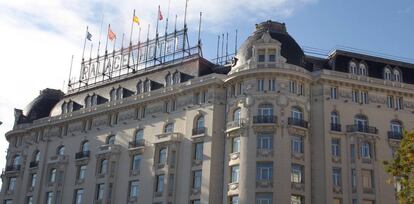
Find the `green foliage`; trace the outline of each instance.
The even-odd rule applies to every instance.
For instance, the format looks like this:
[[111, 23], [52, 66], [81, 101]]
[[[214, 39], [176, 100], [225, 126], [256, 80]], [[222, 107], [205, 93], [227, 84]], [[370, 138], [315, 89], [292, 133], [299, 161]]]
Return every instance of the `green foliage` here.
[[401, 186], [401, 190], [397, 193], [398, 199], [400, 204], [414, 204], [414, 132], [405, 132], [399, 148], [398, 149], [395, 154], [394, 160], [389, 162], [385, 161], [386, 171], [396, 179], [391, 180], [395, 185], [398, 184]]

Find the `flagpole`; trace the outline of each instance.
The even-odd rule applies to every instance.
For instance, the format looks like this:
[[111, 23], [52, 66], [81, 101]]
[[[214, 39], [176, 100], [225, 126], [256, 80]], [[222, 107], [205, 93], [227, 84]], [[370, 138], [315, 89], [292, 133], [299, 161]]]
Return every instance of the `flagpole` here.
[[137, 52], [137, 65], [135, 70], [138, 70], [139, 66], [139, 62], [140, 50], [140, 42], [141, 30], [141, 26], [139, 26], [138, 42], [137, 45], [138, 43]]
[[145, 69], [147, 66], [148, 55], [149, 47], [149, 36], [150, 28], [150, 24], [148, 24], [147, 37], [146, 47], [145, 62]]
[[202, 16], [202, 12], [200, 12], [199, 26], [198, 33], [198, 48], [201, 55], [202, 57], [201, 42], [201, 28]]
[[158, 34], [158, 28], [160, 17], [160, 5], [158, 5], [157, 21], [156, 26], [156, 36], [154, 50], [154, 66], [155, 64], [157, 59], [157, 55], [156, 57], [157, 53], [158, 41], [159, 32]]
[[134, 24], [135, 10], [134, 8], [133, 12], [133, 16], [131, 25], [130, 38], [130, 46], [132, 46], [132, 39], [133, 29], [134, 25], [133, 27]]
[[83, 49], [82, 58], [82, 64], [84, 61], [84, 55], [86, 44], [87, 37], [88, 33], [88, 27], [87, 25], [86, 30], [85, 36]]
[[109, 36], [110, 24], [108, 24], [107, 36], [106, 40], [105, 51], [105, 56], [107, 53], [108, 42]]

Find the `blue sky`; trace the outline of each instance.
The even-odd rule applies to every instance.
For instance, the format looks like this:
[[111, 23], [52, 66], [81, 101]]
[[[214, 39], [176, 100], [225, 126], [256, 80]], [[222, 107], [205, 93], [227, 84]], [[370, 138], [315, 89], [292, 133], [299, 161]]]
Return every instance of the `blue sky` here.
[[[164, 16], [168, 16], [168, 2], [170, 2], [170, 20], [177, 13], [179, 17], [179, 24], [182, 24], [185, 0], [125, 0], [121, 1], [105, 0], [0, 0], [0, 54], [2, 61], [0, 80], [0, 119], [3, 123], [0, 127], [0, 136], [12, 129], [14, 117], [13, 108], [22, 109], [45, 88], [65, 89], [68, 77], [71, 55], [75, 55], [74, 72], [78, 75], [86, 25], [89, 25], [95, 49], [99, 36], [101, 14], [104, 13], [104, 30], [109, 22], [118, 36], [129, 32], [131, 20], [132, 10], [136, 9], [144, 31], [149, 22], [154, 28], [157, 6], [161, 5]], [[234, 36], [235, 28], [239, 31], [239, 45], [253, 32], [255, 23], [259, 23], [270, 19], [286, 23], [288, 31], [301, 46], [307, 46], [326, 50], [330, 50], [340, 45], [414, 59], [414, 2], [409, 0], [255, 0], [189, 0], [188, 20], [193, 45], [196, 41], [199, 11], [203, 12], [202, 40], [205, 57], [209, 59], [216, 55], [217, 35], [229, 32], [230, 50], [234, 49]], [[2, 135], [0, 141], [0, 166], [4, 167], [7, 143]], [[160, 27], [165, 27], [162, 22]]]

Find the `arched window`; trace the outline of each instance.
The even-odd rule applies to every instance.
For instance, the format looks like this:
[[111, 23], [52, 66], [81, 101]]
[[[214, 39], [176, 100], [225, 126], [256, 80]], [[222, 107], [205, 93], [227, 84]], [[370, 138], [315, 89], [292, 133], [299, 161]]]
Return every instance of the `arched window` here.
[[151, 81], [148, 79], [146, 79], [144, 83], [144, 92], [149, 92], [150, 91], [150, 87]]
[[100, 162], [100, 166], [99, 173], [102, 174], [106, 174], [108, 169], [108, 160], [106, 159], [102, 159]]
[[303, 118], [303, 112], [301, 108], [299, 107], [295, 107], [297, 106], [293, 107], [292, 106], [291, 113], [291, 117], [295, 120], [303, 120], [304, 116]]
[[73, 112], [74, 104], [74, 102], [73, 101], [69, 101], [68, 104], [67, 112]]
[[366, 132], [366, 131], [368, 127], [368, 120], [366, 116], [364, 115], [359, 114], [354, 117], [354, 124], [356, 127], [358, 131], [362, 132]]
[[359, 72], [358, 70], [359, 74], [360, 75], [366, 76], [367, 74], [367, 67], [365, 63], [360, 63], [359, 66]]
[[164, 129], [164, 133], [172, 133], [174, 130], [174, 123], [170, 123], [166, 124], [166, 125]]
[[92, 103], [91, 96], [87, 95], [85, 99], [85, 108], [91, 107]]
[[115, 144], [115, 135], [111, 135], [107, 137], [107, 139], [106, 144], [111, 145]]
[[62, 145], [58, 147], [56, 153], [57, 155], [62, 156], [63, 156], [65, 151], [65, 147], [66, 146]]
[[136, 89], [137, 89], [136, 93], [138, 94], [142, 93], [143, 89], [142, 91], [143, 88], [142, 83], [140, 80], [137, 84]]
[[116, 91], [116, 89], [113, 88], [110, 92], [110, 101], [115, 101], [116, 99], [116, 94], [117, 96]]
[[161, 148], [159, 151], [159, 156], [158, 160], [159, 158], [158, 163], [161, 164], [165, 164], [167, 160], [167, 149], [165, 148]]
[[261, 116], [273, 116], [273, 105], [271, 104], [261, 104], [260, 106], [259, 104], [258, 111], [258, 115]]
[[83, 141], [81, 145], [81, 150], [82, 152], [86, 152], [89, 151], [89, 143], [86, 139], [86, 141]]
[[64, 114], [68, 112], [67, 103], [68, 102], [63, 102], [61, 109], [62, 107], [62, 114]]
[[392, 80], [392, 75], [391, 70], [387, 67], [385, 68], [384, 69], [384, 80]]
[[331, 114], [331, 124], [339, 124], [340, 123], [339, 120], [339, 113], [338, 115], [337, 111], [332, 111]]
[[144, 134], [143, 130], [141, 129], [136, 131], [134, 140], [136, 141], [140, 141], [143, 140]]
[[205, 122], [204, 117], [205, 116], [201, 115], [197, 118], [196, 123], [196, 129], [200, 130], [204, 128], [205, 126]]
[[233, 115], [233, 121], [237, 121], [240, 122], [241, 118], [241, 109], [240, 108], [236, 108], [238, 109], [234, 110]]
[[180, 83], [180, 77], [181, 79], [180, 74], [180, 72], [175, 72], [173, 76], [173, 84], [177, 84]]
[[122, 99], [123, 97], [123, 88], [121, 87], [120, 86], [117, 90], [117, 94], [116, 99], [119, 100], [117, 99]]
[[349, 72], [352, 74], [358, 74], [357, 66], [355, 62], [353, 61], [352, 60], [349, 64]]
[[165, 86], [167, 87], [171, 85], [172, 85], [172, 77], [170, 73], [168, 73], [165, 78]]
[[57, 170], [58, 169], [54, 168], [50, 170], [49, 177], [49, 182], [53, 183], [54, 181], [55, 183], [56, 179]]
[[402, 82], [402, 79], [400, 71], [397, 69], [395, 69], [393, 70], [394, 80], [398, 82]]
[[40, 152], [41, 151], [37, 150], [35, 152], [34, 150], [32, 161], [39, 162], [40, 160]]
[[390, 124], [390, 128], [391, 132], [399, 134], [402, 134], [403, 130], [403, 127], [401, 122], [397, 120], [392, 120]]
[[19, 166], [21, 163], [21, 156], [19, 155], [15, 155], [12, 162], [13, 162], [13, 166]]

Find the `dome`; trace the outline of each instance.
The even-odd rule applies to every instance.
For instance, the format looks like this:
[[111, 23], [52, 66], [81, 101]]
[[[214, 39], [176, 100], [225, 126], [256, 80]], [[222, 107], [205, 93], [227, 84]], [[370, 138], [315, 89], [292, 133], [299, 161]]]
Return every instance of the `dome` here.
[[45, 89], [41, 91], [39, 96], [37, 97], [25, 107], [22, 113], [28, 121], [31, 121], [49, 116], [50, 112], [55, 105], [63, 98], [64, 94], [62, 91], [53, 89]]
[[281, 55], [286, 59], [288, 63], [304, 67], [304, 62], [305, 56], [303, 51], [296, 41], [288, 34], [285, 24], [269, 20], [256, 25], [256, 29], [251, 36], [249, 36], [247, 40], [241, 45], [236, 56], [237, 60], [237, 64], [245, 64], [252, 56], [252, 48], [254, 43], [262, 37], [265, 32], [269, 32], [271, 38], [276, 40], [281, 43]]

